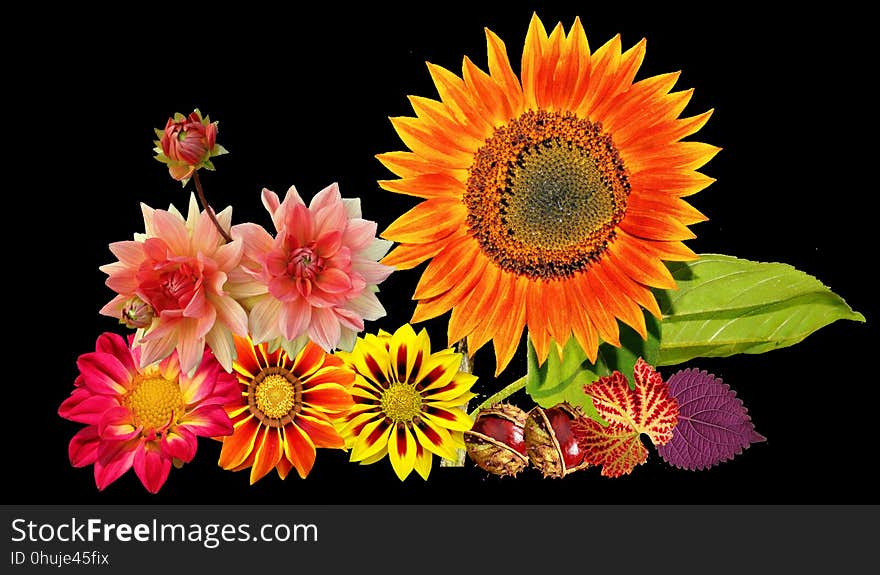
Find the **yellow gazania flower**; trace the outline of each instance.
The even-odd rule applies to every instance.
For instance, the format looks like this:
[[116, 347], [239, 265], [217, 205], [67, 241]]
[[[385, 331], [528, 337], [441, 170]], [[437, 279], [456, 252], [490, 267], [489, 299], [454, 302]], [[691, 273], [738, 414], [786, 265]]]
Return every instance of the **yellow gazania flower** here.
[[378, 336], [370, 334], [358, 339], [352, 353], [337, 352], [337, 356], [357, 374], [351, 391], [354, 404], [341, 426], [341, 434], [351, 452], [349, 460], [363, 464], [375, 463], [387, 455], [397, 476], [403, 481], [414, 469], [422, 478], [427, 479], [431, 470], [433, 454], [449, 459], [456, 459], [455, 449], [464, 447], [462, 432], [471, 428], [472, 422], [462, 407], [475, 395], [470, 390], [477, 377], [459, 371], [461, 355], [448, 348], [432, 355], [429, 337], [424, 328], [418, 335], [408, 323], [392, 334], [380, 331]]
[[390, 225], [382, 237], [401, 243], [382, 262], [405, 270], [431, 258], [413, 295], [418, 302], [412, 321], [422, 321], [452, 310], [448, 330], [450, 343], [466, 337], [471, 353], [493, 339], [498, 373], [510, 362], [526, 325], [541, 362], [546, 358], [552, 340], [563, 346], [572, 334], [593, 361], [600, 339], [619, 346], [618, 318], [645, 336], [646, 328], [641, 306], [660, 318], [660, 309], [649, 288], [675, 288], [675, 282], [662, 261], [688, 260], [697, 257], [681, 241], [695, 237], [687, 226], [706, 219], [681, 198], [704, 189], [714, 180], [697, 172], [719, 149], [699, 142], [679, 141], [701, 129], [713, 111], [679, 119], [693, 91], [670, 92], [680, 74], [670, 73], [632, 82], [645, 54], [645, 41], [622, 53], [619, 35], [591, 54], [583, 27], [577, 18], [567, 35], [559, 23], [549, 36], [536, 15], [527, 32], [519, 79], [512, 70], [503, 41], [487, 29], [489, 75], [465, 58], [461, 78], [438, 66], [427, 64], [441, 100], [410, 97], [417, 118], [392, 118], [393, 126], [411, 152], [391, 152], [377, 158], [401, 179], [379, 182], [383, 189], [426, 199]]

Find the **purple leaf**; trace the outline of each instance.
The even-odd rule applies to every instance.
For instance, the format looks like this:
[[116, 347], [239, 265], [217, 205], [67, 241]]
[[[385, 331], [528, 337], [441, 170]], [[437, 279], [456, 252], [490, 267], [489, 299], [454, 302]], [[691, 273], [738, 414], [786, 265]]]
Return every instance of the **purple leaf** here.
[[705, 371], [686, 369], [676, 373], [667, 380], [672, 397], [677, 399], [679, 407], [679, 419], [670, 441], [657, 448], [659, 455], [668, 463], [678, 468], [690, 470], [702, 470], [731, 459], [740, 453], [752, 443], [766, 441], [764, 437], [757, 433], [745, 407], [734, 391], [720, 379]]

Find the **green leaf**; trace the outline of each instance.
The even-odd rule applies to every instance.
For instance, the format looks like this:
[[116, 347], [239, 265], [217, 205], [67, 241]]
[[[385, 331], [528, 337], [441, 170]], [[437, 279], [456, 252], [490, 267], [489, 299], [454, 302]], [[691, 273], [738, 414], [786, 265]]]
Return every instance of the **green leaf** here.
[[571, 337], [565, 347], [561, 359], [553, 345], [544, 364], [539, 366], [536, 352], [529, 338], [527, 345], [527, 374], [526, 391], [537, 404], [546, 408], [567, 401], [573, 405], [582, 407], [587, 414], [592, 417], [597, 414], [590, 398], [583, 391], [583, 386], [595, 382], [600, 376], [608, 373], [607, 367], [597, 359], [597, 365], [592, 364], [581, 349], [574, 337]]
[[786, 264], [778, 263], [760, 263], [717, 254], [704, 254], [695, 262], [668, 264], [678, 284], [678, 290], [657, 291], [657, 295], [664, 318], [658, 365], [675, 365], [697, 357], [724, 357], [740, 353], [756, 354], [796, 344], [815, 331], [840, 319], [865, 322], [864, 316], [850, 308], [845, 301], [813, 277]]
[[621, 349], [606, 343], [600, 345], [595, 364], [590, 362], [574, 337], [570, 338], [563, 351], [561, 360], [554, 345], [542, 366], [538, 364], [537, 355], [529, 339], [527, 350], [528, 372], [526, 378], [526, 391], [539, 406], [551, 407], [565, 401], [583, 408], [590, 417], [597, 416], [592, 401], [583, 391], [583, 386], [594, 382], [600, 377], [617, 370], [626, 375], [632, 388], [633, 367], [640, 356], [651, 365], [656, 361], [659, 349], [660, 323], [652, 316], [646, 315], [648, 338], [644, 341], [639, 334], [627, 326], [621, 325], [620, 330]]
[[628, 326], [620, 324], [620, 348], [605, 343], [599, 346], [597, 363], [601, 362], [608, 367], [608, 373], [618, 371], [627, 377], [631, 389], [635, 389], [635, 383], [633, 377], [633, 368], [640, 356], [650, 365], [655, 366], [659, 356], [661, 336], [661, 323], [650, 314], [645, 314], [645, 319], [647, 330], [647, 339], [643, 339], [637, 332]]

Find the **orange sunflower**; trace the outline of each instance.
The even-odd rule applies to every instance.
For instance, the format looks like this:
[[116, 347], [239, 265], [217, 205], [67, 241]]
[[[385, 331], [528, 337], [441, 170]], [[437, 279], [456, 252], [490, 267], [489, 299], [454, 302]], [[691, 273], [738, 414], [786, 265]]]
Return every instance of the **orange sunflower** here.
[[381, 154], [377, 158], [400, 179], [379, 182], [383, 189], [426, 199], [391, 224], [382, 236], [400, 244], [381, 262], [405, 270], [430, 259], [413, 296], [418, 302], [412, 320], [418, 323], [452, 310], [448, 328], [449, 343], [466, 337], [471, 353], [493, 339], [498, 374], [510, 362], [526, 325], [540, 361], [545, 360], [552, 340], [563, 346], [573, 334], [591, 360], [596, 358], [599, 339], [619, 346], [618, 319], [646, 336], [643, 307], [659, 318], [661, 313], [650, 288], [671, 289], [676, 284], [663, 262], [696, 258], [681, 241], [695, 237], [687, 226], [707, 219], [682, 199], [705, 188], [714, 180], [697, 172], [720, 148], [682, 139], [701, 129], [713, 111], [679, 119], [693, 90], [671, 92], [679, 72], [633, 81], [646, 52], [644, 40], [623, 53], [619, 35], [592, 53], [579, 18], [566, 35], [561, 23], [548, 35], [538, 16], [533, 16], [526, 38], [519, 79], [513, 72], [503, 42], [487, 28], [488, 75], [465, 57], [461, 78], [441, 67], [427, 64], [441, 100], [410, 96], [416, 117], [391, 118], [396, 131], [411, 151]]
[[334, 420], [345, 415], [354, 404], [350, 392], [355, 375], [337, 358], [325, 352], [311, 341], [292, 360], [282, 348], [269, 353], [266, 342], [255, 346], [250, 338], [245, 339], [235, 336], [237, 357], [233, 364], [241, 389], [240, 400], [226, 404], [226, 411], [234, 426], [234, 434], [224, 437], [218, 465], [234, 472], [250, 468], [250, 484], [255, 483], [274, 468], [283, 480], [294, 467], [301, 478], [305, 478], [313, 467], [316, 457], [316, 448], [345, 448], [345, 443], [334, 427]]

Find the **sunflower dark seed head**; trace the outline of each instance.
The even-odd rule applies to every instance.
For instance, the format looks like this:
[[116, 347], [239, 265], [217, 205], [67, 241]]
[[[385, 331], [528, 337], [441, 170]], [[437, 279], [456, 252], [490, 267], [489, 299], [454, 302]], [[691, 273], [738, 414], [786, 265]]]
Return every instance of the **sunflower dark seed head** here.
[[481, 468], [490, 473], [501, 476], [514, 476], [528, 465], [524, 435], [524, 425], [528, 416], [522, 409], [510, 404], [496, 404], [480, 411], [471, 430], [464, 432], [464, 439], [469, 457]]

